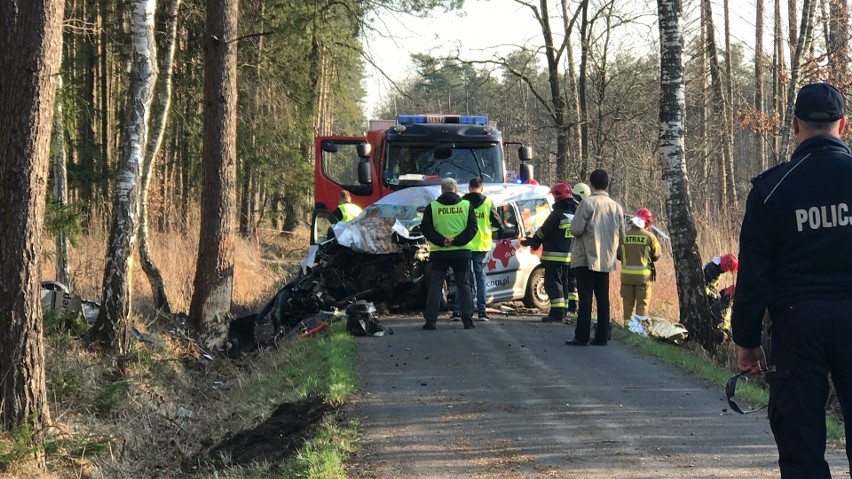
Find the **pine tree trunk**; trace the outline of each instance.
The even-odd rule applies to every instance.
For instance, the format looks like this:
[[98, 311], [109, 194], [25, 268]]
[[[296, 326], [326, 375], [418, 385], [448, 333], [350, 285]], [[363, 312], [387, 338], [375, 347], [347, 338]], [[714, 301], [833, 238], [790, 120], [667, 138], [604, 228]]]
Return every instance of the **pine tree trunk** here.
[[586, 86], [588, 74], [588, 59], [590, 46], [589, 44], [590, 28], [588, 24], [588, 0], [585, 0], [580, 7], [582, 10], [580, 28], [580, 36], [581, 40], [578, 91], [578, 99], [580, 116], [579, 120], [581, 132], [581, 149], [579, 152], [581, 168], [581, 178], [585, 179], [589, 165], [589, 139], [588, 116], [587, 96]]
[[[755, 31], [756, 35], [755, 50], [754, 71], [755, 79], [754, 108], [759, 122], [762, 122], [764, 111], [763, 70], [763, 45], [764, 13], [764, 0], [756, 0], [756, 26]], [[761, 129], [758, 127], [755, 135], [755, 156], [753, 169], [755, 174], [766, 169], [766, 151], [764, 137]]]
[[[789, 52], [791, 59], [795, 57], [798, 43], [799, 36], [797, 32], [797, 4], [796, 0], [788, 0], [788, 34]], [[793, 68], [791, 63], [791, 70]]]
[[[63, 81], [61, 75], [58, 75], [52, 138], [53, 150], [52, 166], [54, 175], [53, 192], [53, 199], [59, 206], [68, 206], [67, 178], [67, 170], [65, 150], [64, 131], [62, 121], [62, 99]], [[67, 235], [64, 231], [58, 231], [55, 240], [55, 273], [56, 281], [60, 282], [72, 289], [69, 261], [69, 241]]]
[[49, 163], [49, 149], [53, 124], [56, 86], [59, 77], [62, 40], [63, 0], [31, 0], [26, 2], [0, 1], [0, 119], [0, 198], [0, 285], [0, 309], [3, 313], [0, 323], [0, 430], [7, 431], [28, 421], [37, 431], [50, 423], [45, 376], [45, 357], [40, 289], [41, 271], [40, 257]]
[[190, 319], [203, 345], [211, 349], [221, 348], [226, 340], [233, 286], [234, 258], [234, 228], [236, 208], [236, 167], [237, 45], [238, 0], [208, 0], [206, 18], [204, 112], [202, 167], [203, 172], [201, 228], [197, 265], [190, 311]]
[[87, 334], [87, 341], [122, 356], [128, 353], [130, 344], [132, 285], [132, 258], [138, 230], [138, 223], [141, 169], [147, 140], [150, 111], [157, 74], [154, 34], [154, 12], [157, 0], [133, 0], [130, 25], [132, 45], [130, 80], [124, 114], [124, 124], [120, 149], [120, 161], [112, 205], [112, 215], [103, 282], [103, 300], [97, 320]]
[[836, 86], [840, 86], [849, 81], [848, 79], [849, 73], [849, 58], [848, 54], [849, 48], [849, 6], [846, 0], [830, 0], [829, 30], [828, 41], [829, 65], [829, 82]]
[[[781, 10], [781, 0], [775, 0], [774, 9], [774, 40], [773, 63], [773, 113], [778, 126], [778, 131], [780, 131], [783, 120], [784, 111], [783, 80], [785, 74], [783, 48], [783, 40]], [[777, 132], [773, 137], [774, 161], [778, 162], [780, 147], [780, 136]]]
[[712, 12], [710, 0], [702, 0], [707, 42], [707, 53], [710, 62], [711, 82], [714, 97], [713, 101], [716, 111], [716, 116], [722, 119], [723, 145], [719, 166], [720, 183], [722, 190], [721, 196], [724, 200], [723, 207], [736, 208], [737, 202], [736, 189], [732, 187], [733, 183], [732, 173], [733, 157], [733, 139], [731, 135], [731, 121], [730, 107], [727, 103], [723, 89], [720, 66], [718, 56], [718, 51], [715, 40], [715, 30], [712, 18]]
[[157, 308], [167, 314], [172, 313], [166, 292], [163, 277], [151, 254], [148, 239], [148, 193], [154, 164], [160, 150], [171, 108], [172, 82], [177, 30], [177, 18], [181, 0], [170, 0], [167, 9], [167, 29], [165, 40], [163, 61], [160, 70], [161, 74], [158, 78], [156, 101], [151, 120], [151, 129], [146, 148], [142, 167], [141, 186], [139, 194], [139, 252], [141, 265], [150, 283], [154, 302]]
[[557, 49], [554, 43], [553, 33], [549, 21], [548, 5], [546, 0], [540, 0], [539, 5], [540, 10], [536, 14], [542, 33], [545, 44], [545, 56], [547, 63], [547, 74], [552, 106], [551, 115], [556, 130], [557, 140], [556, 163], [556, 177], [567, 175], [568, 166], [569, 142], [568, 106], [564, 94], [560, 63]]
[[[88, 208], [96, 199], [96, 195], [93, 185], [97, 184], [95, 172], [99, 163], [97, 159], [100, 148], [95, 144], [94, 123], [94, 106], [95, 102], [94, 79], [97, 61], [95, 37], [91, 35], [83, 35], [78, 58], [80, 64], [82, 89], [80, 98], [82, 105], [80, 109], [78, 120], [78, 147], [80, 163], [84, 178], [81, 198]], [[83, 15], [88, 25], [95, 25], [97, 14], [94, 4], [83, 2]]]
[[704, 11], [702, 7], [700, 10], [700, 57], [701, 73], [700, 78], [701, 84], [700, 113], [701, 117], [700, 174], [698, 180], [697, 188], [702, 200], [703, 211], [706, 215], [710, 210], [710, 194], [712, 182], [710, 155], [709, 126], [709, 107], [708, 103], [709, 97], [708, 64], [706, 42], [706, 28], [704, 28]]
[[715, 350], [709, 305], [704, 295], [703, 277], [700, 256], [696, 243], [697, 233], [691, 208], [688, 181], [684, 160], [685, 92], [682, 62], [683, 39], [679, 24], [679, 0], [658, 0], [661, 54], [660, 134], [658, 148], [658, 153], [663, 170], [662, 174], [668, 190], [666, 203], [674, 256], [681, 322], [688, 330], [691, 338], [711, 352]]
[[725, 97], [726, 110], [727, 114], [728, 128], [725, 133], [725, 145], [726, 151], [725, 160], [726, 178], [728, 182], [726, 188], [728, 192], [728, 196], [727, 200], [729, 205], [736, 209], [738, 204], [738, 195], [735, 178], [734, 161], [734, 131], [735, 117], [733, 91], [732, 57], [730, 27], [729, 0], [724, 0], [723, 7], [725, 42], [726, 93]]
[[98, 53], [99, 61], [99, 87], [100, 105], [101, 163], [108, 169], [111, 157], [110, 126], [110, 119], [111, 111], [110, 107], [109, 86], [110, 83], [108, 65], [108, 44], [107, 29], [108, 17], [107, 13], [108, 5], [108, 0], [100, 0], [99, 15], [100, 20], [99, 45]]
[[801, 35], [797, 42], [797, 48], [791, 62], [791, 73], [787, 91], [787, 103], [782, 125], [780, 149], [777, 154], [776, 163], [780, 163], [786, 161], [792, 126], [792, 119], [794, 108], [794, 100], [798, 84], [799, 71], [801, 66], [801, 60], [806, 50], [810, 48], [809, 44], [812, 37], [813, 16], [815, 9], [815, 0], [803, 0], [803, 7], [801, 25]]

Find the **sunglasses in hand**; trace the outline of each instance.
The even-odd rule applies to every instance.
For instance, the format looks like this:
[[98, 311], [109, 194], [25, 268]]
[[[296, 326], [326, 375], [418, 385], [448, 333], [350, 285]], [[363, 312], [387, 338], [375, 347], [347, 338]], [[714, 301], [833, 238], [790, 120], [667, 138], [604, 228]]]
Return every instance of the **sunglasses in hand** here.
[[731, 409], [737, 413], [742, 414], [748, 414], [760, 411], [768, 407], [767, 404], [755, 409], [749, 409], [743, 410], [737, 403], [734, 398], [737, 385], [740, 382], [748, 382], [748, 376], [741, 372], [736, 374], [735, 374], [728, 379], [725, 390], [728, 403]]

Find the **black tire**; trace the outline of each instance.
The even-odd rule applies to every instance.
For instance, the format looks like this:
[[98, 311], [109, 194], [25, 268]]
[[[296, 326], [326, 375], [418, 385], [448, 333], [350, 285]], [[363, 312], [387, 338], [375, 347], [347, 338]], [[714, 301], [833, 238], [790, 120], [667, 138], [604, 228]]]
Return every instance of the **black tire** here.
[[544, 267], [536, 267], [531, 274], [527, 282], [526, 293], [523, 301], [526, 307], [531, 308], [536, 308], [543, 311], [549, 309], [549, 299], [544, 288]]

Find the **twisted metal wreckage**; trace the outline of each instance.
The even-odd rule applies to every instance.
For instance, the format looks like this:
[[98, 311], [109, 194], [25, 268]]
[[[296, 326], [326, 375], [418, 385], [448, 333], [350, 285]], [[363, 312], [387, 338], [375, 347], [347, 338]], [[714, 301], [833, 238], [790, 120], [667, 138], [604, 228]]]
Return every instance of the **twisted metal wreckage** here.
[[366, 215], [346, 223], [337, 223], [333, 228], [333, 238], [312, 247], [303, 263], [300, 275], [278, 291], [259, 313], [236, 319], [231, 323], [227, 349], [229, 354], [245, 351], [290, 335], [310, 333], [342, 315], [332, 311], [346, 309], [348, 313], [375, 310], [369, 302], [380, 303], [388, 309], [408, 310], [422, 306], [424, 301], [429, 248], [424, 237], [417, 232], [417, 226], [412, 233], [395, 218]]

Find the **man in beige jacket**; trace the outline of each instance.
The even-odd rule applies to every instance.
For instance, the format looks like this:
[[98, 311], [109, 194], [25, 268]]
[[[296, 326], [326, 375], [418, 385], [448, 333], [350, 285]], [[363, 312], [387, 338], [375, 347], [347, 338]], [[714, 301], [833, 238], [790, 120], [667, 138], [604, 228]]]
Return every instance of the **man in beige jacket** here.
[[609, 286], [609, 273], [616, 270], [618, 245], [625, 235], [624, 219], [622, 207], [610, 198], [606, 190], [609, 184], [608, 174], [603, 170], [595, 170], [590, 174], [589, 181], [593, 193], [579, 204], [569, 231], [575, 238], [572, 245], [572, 267], [576, 270], [579, 298], [578, 319], [573, 340], [566, 341], [567, 345], [584, 346], [590, 344], [592, 295], [596, 299], [598, 318], [594, 339], [591, 344], [602, 346], [607, 344], [610, 321]]

